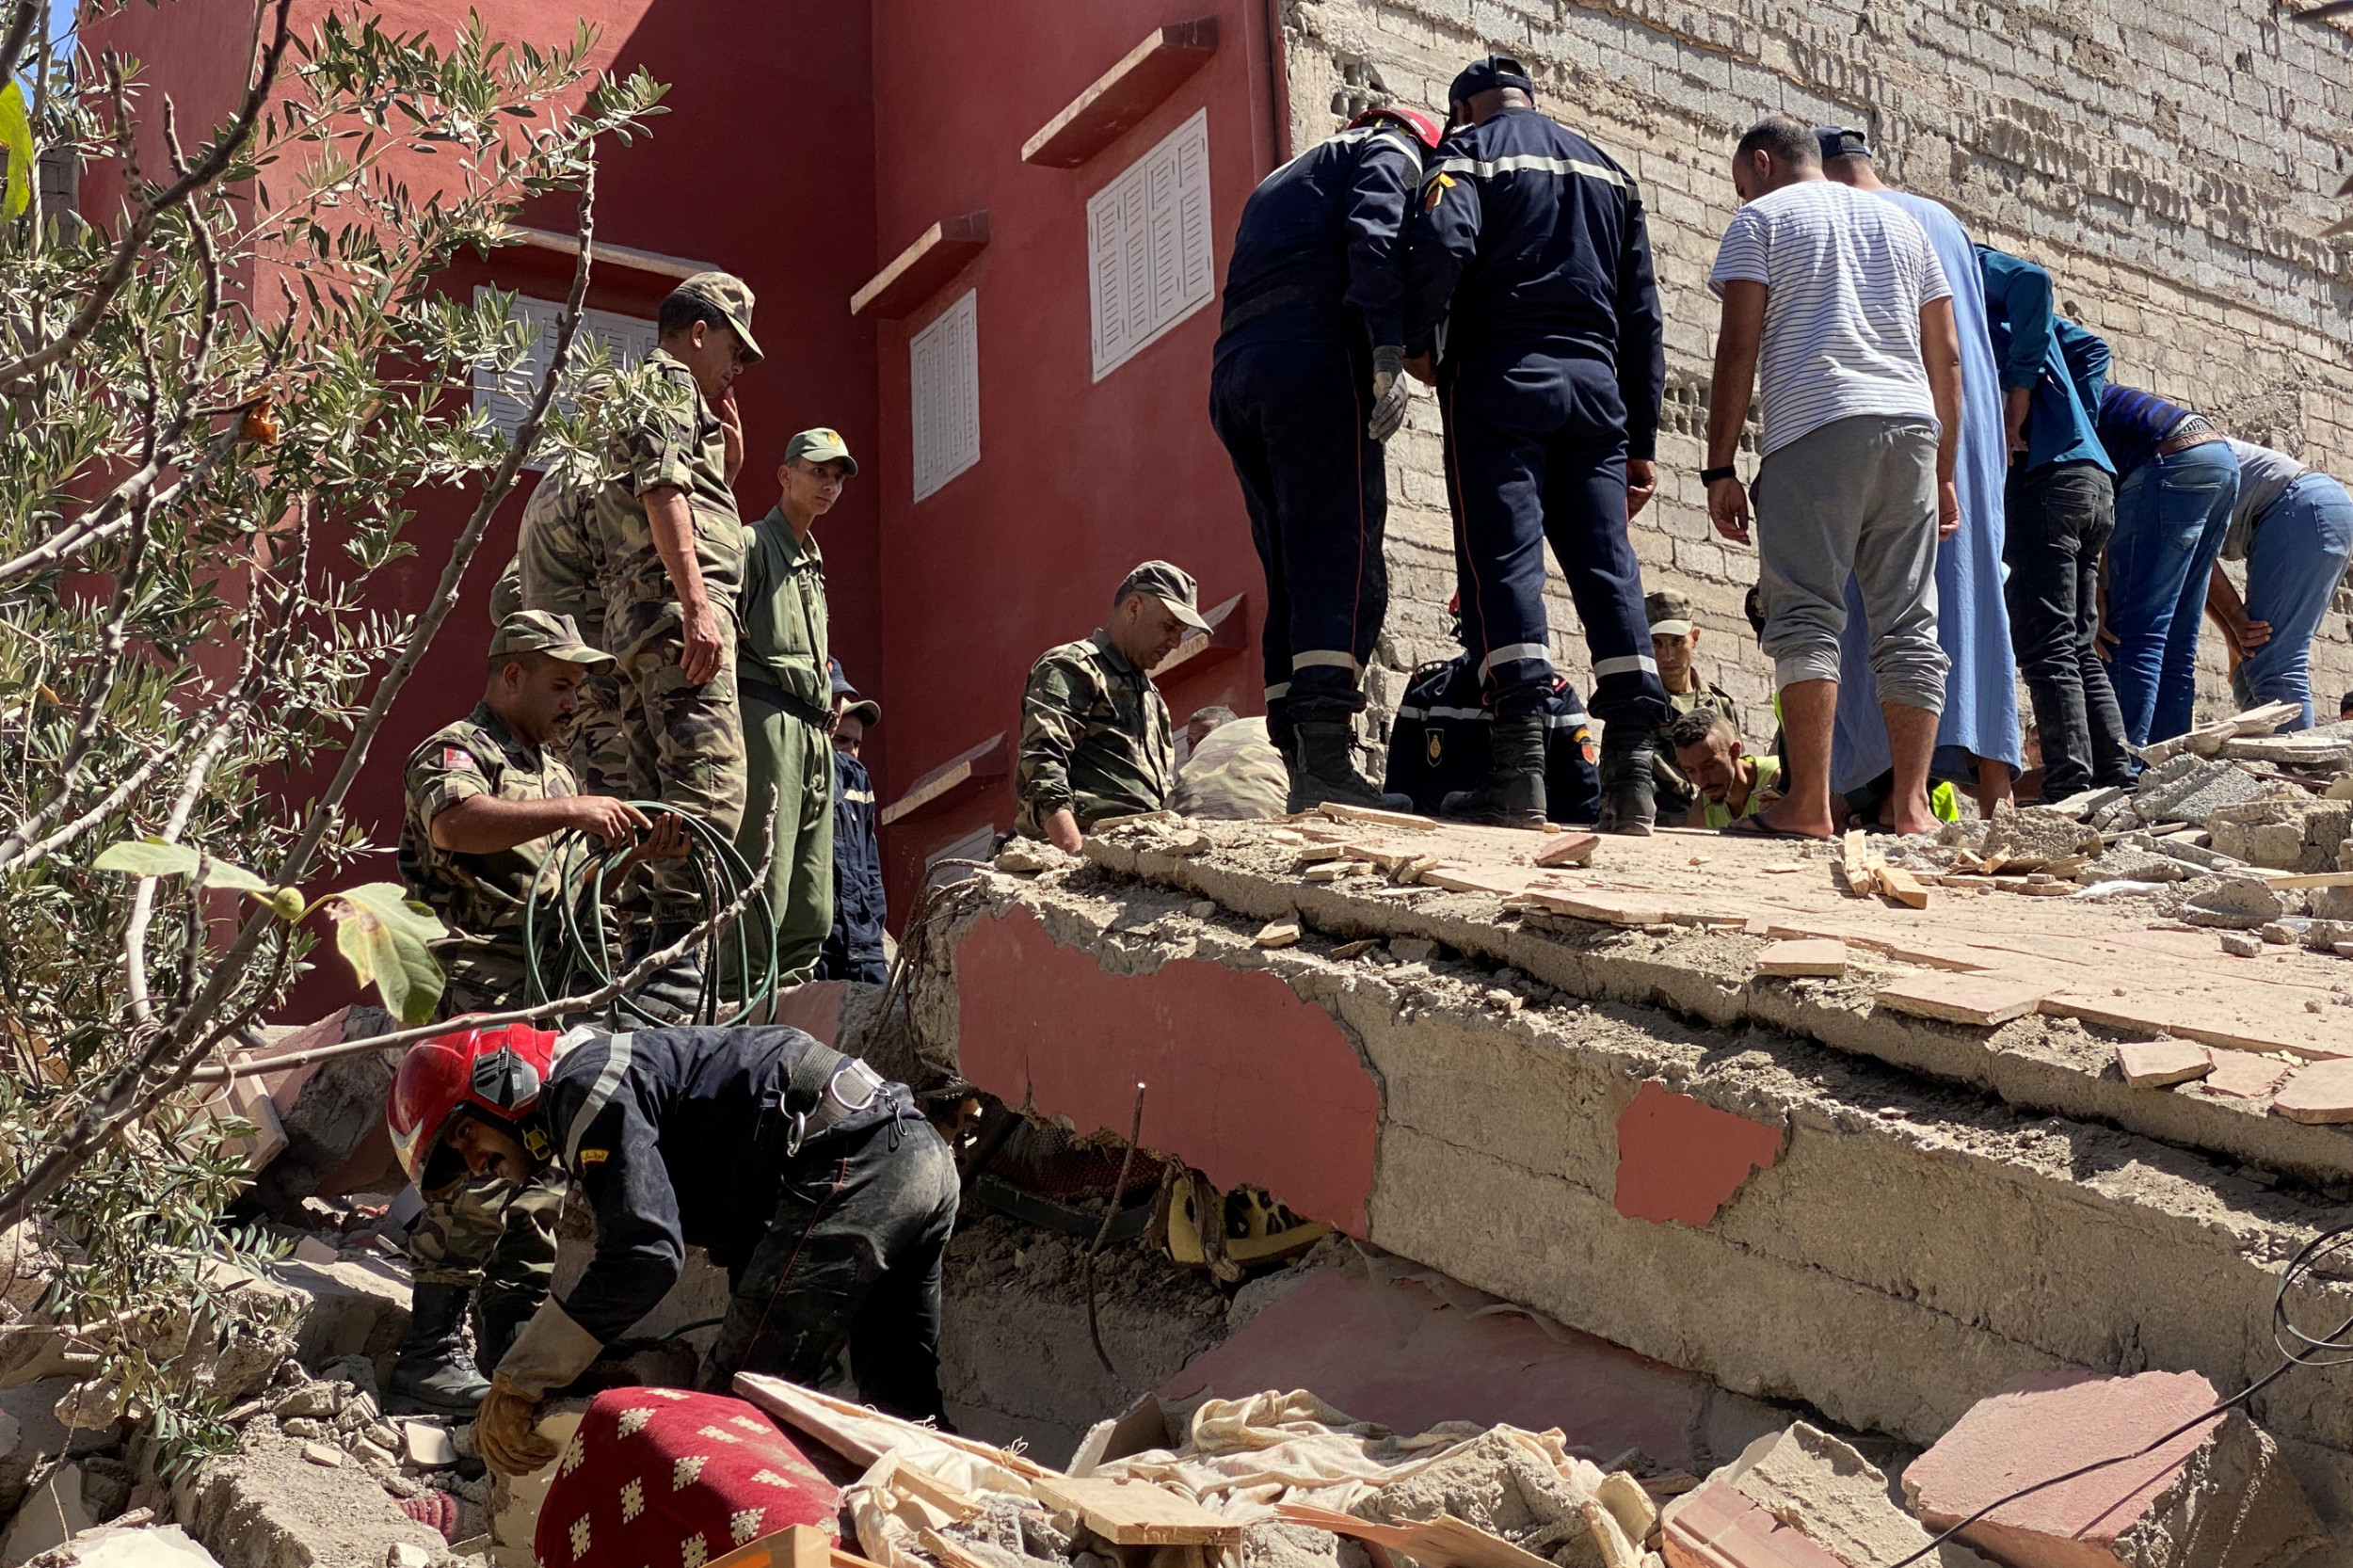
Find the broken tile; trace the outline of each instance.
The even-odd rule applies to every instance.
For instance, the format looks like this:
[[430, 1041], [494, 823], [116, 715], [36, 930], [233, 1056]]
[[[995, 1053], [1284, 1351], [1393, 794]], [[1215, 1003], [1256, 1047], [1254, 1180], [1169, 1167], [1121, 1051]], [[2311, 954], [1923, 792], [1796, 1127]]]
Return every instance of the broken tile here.
[[2277, 1114], [2298, 1122], [2319, 1124], [2353, 1122], [2353, 1057], [2312, 1063], [2295, 1070], [2276, 1094], [2272, 1108]]
[[454, 1465], [457, 1459], [454, 1442], [445, 1429], [433, 1423], [412, 1420], [402, 1424], [403, 1442], [408, 1462], [422, 1470], [440, 1469]]
[[341, 1467], [345, 1462], [346, 1457], [342, 1449], [317, 1441], [307, 1441], [302, 1444], [301, 1457], [311, 1464], [329, 1468]]
[[1757, 954], [1756, 973], [1762, 977], [1837, 977], [1844, 974], [1848, 957], [1844, 942], [1834, 938], [1807, 938], [1771, 942]]
[[1291, 945], [1300, 940], [1302, 934], [1301, 922], [1295, 917], [1276, 920], [1269, 922], [1258, 931], [1254, 938], [1257, 945], [1265, 948], [1280, 948]]
[[1896, 1011], [1948, 1021], [1989, 1027], [2035, 1012], [2042, 998], [2057, 988], [2052, 983], [1988, 971], [1926, 971], [1905, 977], [1877, 990], [1875, 1000]]
[[1551, 837], [1533, 857], [1536, 865], [1545, 867], [1571, 865], [1589, 865], [1600, 841], [1598, 835], [1592, 833], [1565, 832]]
[[[2236, 1409], [2197, 1424], [2146, 1456], [2107, 1466], [2000, 1506], [1960, 1532], [1959, 1540], [2007, 1561], [2057, 1568], [2249, 1568], [2294, 1561], [2326, 1541], [2309, 1501], [2271, 1437]], [[2149, 1372], [2121, 1379], [2071, 1371], [2029, 1375], [1977, 1404], [1902, 1474], [1903, 1494], [1930, 1530], [1946, 1529], [2023, 1485], [2076, 1469], [2090, 1455], [2132, 1452], [2211, 1409], [2217, 1398], [2208, 1379], [2195, 1372]]]
[[2176, 1039], [2120, 1042], [2115, 1048], [2119, 1066], [2129, 1085], [2141, 1088], [2158, 1088], [2203, 1078], [2214, 1072], [2214, 1061], [2206, 1048]]
[[2201, 1081], [2202, 1089], [2240, 1097], [2257, 1097], [2271, 1093], [2291, 1069], [2288, 1064], [2255, 1052], [2216, 1048], [2209, 1050], [2216, 1070]]
[[[1899, 1508], [1890, 1495], [1885, 1476], [1849, 1445], [1802, 1421], [1759, 1438], [1701, 1487], [1667, 1506], [1662, 1514], [1662, 1553], [1674, 1568], [1879, 1568], [1928, 1551], [1931, 1535]], [[1943, 1568], [1991, 1568], [1975, 1552], [1949, 1545], [1931, 1557]]]

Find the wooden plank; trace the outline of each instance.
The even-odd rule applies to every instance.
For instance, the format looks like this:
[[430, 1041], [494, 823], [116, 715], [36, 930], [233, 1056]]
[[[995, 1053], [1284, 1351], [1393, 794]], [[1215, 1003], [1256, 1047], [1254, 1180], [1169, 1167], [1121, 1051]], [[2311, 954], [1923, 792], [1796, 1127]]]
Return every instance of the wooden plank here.
[[2260, 872], [2268, 886], [2277, 888], [2304, 888], [2353, 887], [2353, 872], [2337, 872], [2312, 873], [2272, 875]]
[[896, 1457], [890, 1484], [921, 1499], [955, 1520], [967, 1519], [982, 1511], [982, 1504], [971, 1494], [920, 1466], [901, 1453]]
[[1551, 1568], [1548, 1560], [1453, 1516], [1442, 1514], [1433, 1521], [1409, 1524], [1382, 1524], [1311, 1505], [1286, 1503], [1275, 1505], [1276, 1517], [1405, 1553], [1424, 1568]]
[[1941, 1020], [1989, 1027], [2035, 1012], [2043, 999], [2057, 988], [2055, 981], [1984, 971], [1961, 973], [1931, 971], [1901, 978], [1877, 990], [1874, 1000], [1895, 1011]]
[[1807, 938], [1771, 943], [1759, 952], [1755, 971], [1762, 977], [1836, 977], [1844, 974], [1848, 959], [1845, 942], [1833, 938]]
[[1242, 1528], [1188, 1499], [1147, 1482], [1096, 1477], [1072, 1478], [1051, 1473], [1032, 1478], [1032, 1492], [1051, 1507], [1078, 1513], [1094, 1531], [1118, 1545], [1241, 1545]]
[[[992, 1564], [968, 1550], [961, 1544], [926, 1526], [917, 1532], [918, 1542], [946, 1568], [995, 1568]], [[796, 1562], [790, 1568], [801, 1568]]]
[[1653, 895], [1598, 889], [1575, 891], [1532, 886], [1524, 896], [1549, 912], [1620, 927], [1659, 924], [1704, 924], [1721, 920], [1740, 923], [1740, 918], [1669, 902]]
[[1192, 22], [1157, 28], [1083, 90], [1023, 144], [1021, 161], [1045, 167], [1075, 168], [1132, 128], [1212, 56], [1218, 43], [1218, 18], [1210, 15]]

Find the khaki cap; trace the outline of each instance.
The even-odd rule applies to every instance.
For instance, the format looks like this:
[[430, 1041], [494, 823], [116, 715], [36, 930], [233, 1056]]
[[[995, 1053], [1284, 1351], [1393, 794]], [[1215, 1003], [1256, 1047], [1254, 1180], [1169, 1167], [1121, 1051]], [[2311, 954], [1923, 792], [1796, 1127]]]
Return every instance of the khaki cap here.
[[830, 427], [814, 427], [796, 434], [790, 439], [784, 451], [783, 461], [788, 463], [797, 458], [806, 458], [814, 464], [838, 459], [844, 463], [844, 477], [854, 477], [859, 470], [838, 432]]
[[1166, 561], [1151, 560], [1139, 565], [1126, 576], [1114, 596], [1115, 606], [1138, 592], [1159, 598], [1180, 622], [1196, 630], [1210, 631], [1210, 625], [1198, 612], [1196, 581], [1191, 574]]
[[536, 652], [594, 669], [613, 666], [615, 658], [588, 645], [579, 632], [572, 616], [521, 609], [504, 617], [494, 633], [488, 653], [492, 660], [507, 654]]
[[1682, 636], [1689, 634], [1694, 627], [1692, 606], [1688, 597], [1679, 591], [1669, 589], [1648, 594], [1644, 602], [1650, 634], [1654, 636]]
[[690, 276], [678, 284], [673, 293], [692, 296], [721, 312], [738, 336], [746, 362], [757, 362], [764, 358], [749, 328], [755, 299], [752, 292], [741, 280], [726, 272], [709, 271]]

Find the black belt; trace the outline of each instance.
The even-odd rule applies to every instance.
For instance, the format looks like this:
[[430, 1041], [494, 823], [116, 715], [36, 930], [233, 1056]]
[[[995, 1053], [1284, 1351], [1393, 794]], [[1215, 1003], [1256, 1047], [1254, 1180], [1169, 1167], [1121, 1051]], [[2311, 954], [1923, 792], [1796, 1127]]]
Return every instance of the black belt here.
[[1327, 291], [1309, 285], [1301, 284], [1273, 289], [1251, 298], [1237, 306], [1228, 306], [1221, 318], [1221, 332], [1230, 332], [1282, 307], [1304, 302], [1317, 302], [1335, 313], [1342, 303]]
[[789, 715], [822, 730], [830, 731], [834, 718], [827, 711], [785, 692], [780, 686], [750, 676], [739, 674], [738, 682], [740, 693], [760, 698]]

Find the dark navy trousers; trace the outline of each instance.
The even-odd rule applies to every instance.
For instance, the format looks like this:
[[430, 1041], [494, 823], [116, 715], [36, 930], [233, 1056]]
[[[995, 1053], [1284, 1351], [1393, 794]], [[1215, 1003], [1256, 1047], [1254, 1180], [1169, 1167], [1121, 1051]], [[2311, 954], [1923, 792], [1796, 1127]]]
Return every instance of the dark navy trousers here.
[[1279, 740], [1304, 706], [1359, 712], [1363, 671], [1386, 613], [1388, 587], [1383, 550], [1386, 505], [1384, 448], [1365, 433], [1370, 406], [1370, 354], [1337, 336], [1323, 341], [1257, 341], [1220, 344], [1210, 383], [1210, 421], [1233, 461], [1269, 590], [1262, 639], [1270, 729]]
[[1561, 564], [1593, 662], [1590, 712], [1606, 722], [1655, 727], [1669, 716], [1669, 705], [1653, 659], [1640, 572], [1627, 531], [1625, 415], [1613, 370], [1597, 358], [1523, 350], [1481, 350], [1443, 363], [1438, 387], [1445, 425], [1447, 482], [1454, 520], [1465, 643], [1480, 665], [1485, 703], [1500, 718], [1523, 717], [1541, 709], [1554, 687], [1544, 592], [1545, 542]]

